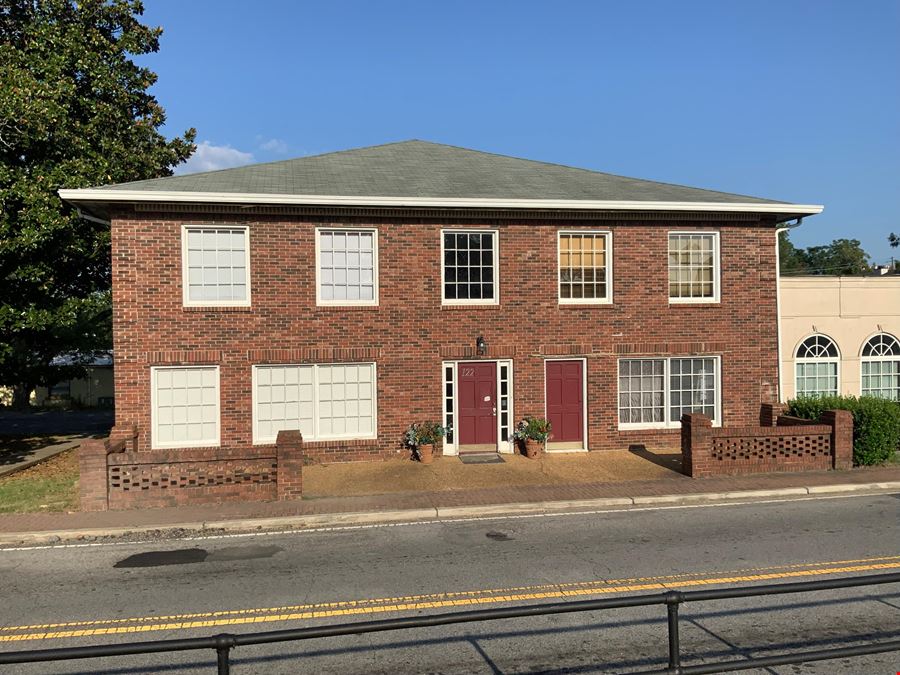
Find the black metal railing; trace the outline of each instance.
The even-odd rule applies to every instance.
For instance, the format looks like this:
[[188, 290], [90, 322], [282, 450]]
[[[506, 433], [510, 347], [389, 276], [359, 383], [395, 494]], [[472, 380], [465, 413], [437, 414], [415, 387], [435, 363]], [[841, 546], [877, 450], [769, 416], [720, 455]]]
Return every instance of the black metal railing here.
[[26, 663], [193, 650], [216, 650], [219, 675], [227, 675], [230, 671], [231, 651], [234, 647], [372, 633], [505, 619], [660, 605], [667, 606], [668, 664], [666, 669], [649, 672], [642, 675], [696, 675], [775, 666], [900, 651], [900, 627], [897, 639], [868, 645], [800, 651], [774, 656], [683, 666], [679, 642], [679, 608], [684, 603], [767, 596], [900, 583], [900, 572], [805, 582], [787, 583], [692, 591], [673, 590], [659, 593], [578, 601], [534, 604], [408, 617], [243, 634], [223, 634], [207, 637], [10, 652], [0, 652], [0, 664]]

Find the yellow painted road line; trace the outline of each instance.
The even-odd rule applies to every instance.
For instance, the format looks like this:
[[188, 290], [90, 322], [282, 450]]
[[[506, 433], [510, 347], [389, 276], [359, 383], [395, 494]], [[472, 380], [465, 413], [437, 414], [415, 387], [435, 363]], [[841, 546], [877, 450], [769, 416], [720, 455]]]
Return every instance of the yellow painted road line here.
[[0, 627], [0, 634], [30, 630], [44, 630], [60, 628], [91, 627], [132, 623], [150, 623], [157, 622], [176, 623], [188, 620], [213, 619], [234, 616], [293, 613], [334, 609], [369, 607], [379, 605], [416, 604], [428, 602], [442, 602], [450, 599], [471, 597], [478, 598], [488, 595], [507, 595], [521, 593], [533, 593], [548, 590], [559, 591], [583, 588], [594, 589], [618, 585], [652, 582], [674, 582], [678, 580], [725, 574], [730, 576], [779, 570], [803, 569], [828, 566], [842, 566], [854, 564], [900, 561], [900, 556], [882, 556], [867, 558], [744, 568], [735, 570], [714, 572], [694, 572], [670, 575], [587, 581], [461, 591], [308, 604], [181, 614], [36, 624]]
[[[779, 580], [803, 577], [900, 569], [900, 560], [893, 556], [883, 562], [838, 566], [822, 563], [806, 569], [736, 574], [728, 576], [688, 579], [680, 575], [667, 581], [638, 582], [621, 585], [605, 585], [602, 581], [595, 586], [562, 585], [537, 591], [509, 592], [469, 597], [453, 597], [446, 593], [442, 599], [399, 602], [391, 604], [366, 604], [373, 601], [359, 601], [339, 609], [313, 609], [298, 611], [239, 610], [241, 612], [257, 612], [256, 616], [225, 616], [226, 612], [207, 614], [205, 619], [198, 618], [167, 621], [167, 617], [155, 617], [156, 621], [165, 621], [134, 626], [107, 625], [101, 626], [101, 622], [83, 623], [87, 628], [0, 635], [0, 642], [12, 642], [145, 632], [219, 627], [260, 623], [281, 622], [429, 609], [448, 608], [497, 603], [543, 600], [627, 592], [663, 590], [720, 584], [744, 583]], [[19, 630], [31, 628], [23, 625]]]

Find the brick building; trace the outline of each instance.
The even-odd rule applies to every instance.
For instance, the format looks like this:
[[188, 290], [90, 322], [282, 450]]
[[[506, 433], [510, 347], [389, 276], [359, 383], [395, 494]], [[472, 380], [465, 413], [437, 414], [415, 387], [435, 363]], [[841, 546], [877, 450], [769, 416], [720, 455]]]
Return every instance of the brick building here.
[[820, 212], [820, 208], [634, 179], [418, 141], [411, 141], [273, 163], [89, 189], [61, 190], [61, 195], [88, 216], [112, 222], [116, 435], [136, 433], [137, 451], [201, 448], [209, 455], [269, 453], [279, 429], [301, 429], [307, 459], [345, 461], [385, 457], [399, 452], [402, 433], [411, 422], [433, 418], [453, 426], [443, 453], [510, 449], [511, 426], [524, 415], [547, 416], [555, 428], [549, 451], [605, 450], [640, 443], [678, 447], [681, 414], [693, 411], [710, 415], [715, 425], [755, 424], [760, 402], [778, 400], [776, 230], [780, 223]]

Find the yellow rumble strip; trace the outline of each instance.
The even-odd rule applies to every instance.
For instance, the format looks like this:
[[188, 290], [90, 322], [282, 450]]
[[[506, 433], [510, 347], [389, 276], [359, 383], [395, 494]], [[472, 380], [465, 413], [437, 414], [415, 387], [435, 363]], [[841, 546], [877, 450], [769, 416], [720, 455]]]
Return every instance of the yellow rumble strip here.
[[806, 577], [900, 569], [900, 555], [841, 561], [818, 562], [714, 572], [699, 572], [664, 576], [631, 578], [465, 591], [261, 608], [116, 619], [105, 619], [0, 627], [0, 643], [159, 631], [168, 631], [340, 617], [350, 617], [393, 612], [468, 607], [487, 604], [544, 600], [644, 591], [655, 591], [711, 585], [744, 584], [754, 582], [765, 582]]

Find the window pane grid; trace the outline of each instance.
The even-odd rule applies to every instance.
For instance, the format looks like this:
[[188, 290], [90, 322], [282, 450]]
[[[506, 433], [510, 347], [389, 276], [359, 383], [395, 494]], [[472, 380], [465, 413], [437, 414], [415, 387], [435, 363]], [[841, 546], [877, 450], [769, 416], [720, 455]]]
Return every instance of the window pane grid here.
[[454, 367], [451, 363], [444, 366], [444, 424], [447, 429], [446, 440], [447, 444], [453, 444], [454, 440], [454, 421], [455, 417], [454, 402]]
[[153, 446], [184, 444], [196, 446], [205, 444], [218, 445], [218, 410], [219, 400], [217, 370], [213, 367], [187, 368], [159, 369], [154, 371], [154, 391], [155, 397]]
[[305, 439], [315, 437], [314, 416], [313, 366], [262, 366], [256, 368], [257, 424], [257, 434], [259, 438], [274, 440], [280, 430], [299, 430]]
[[495, 299], [496, 281], [496, 273], [494, 256], [495, 250], [495, 232], [443, 232], [443, 279], [444, 299], [453, 301], [458, 300], [490, 301]]
[[509, 365], [501, 363], [499, 367], [500, 390], [499, 397], [500, 431], [500, 439], [504, 442], [508, 441], [510, 437], [510, 413], [509, 406], [510, 396]]
[[560, 233], [559, 238], [559, 291], [561, 300], [582, 299], [607, 299], [607, 235], [594, 233]]
[[246, 238], [246, 228], [187, 228], [187, 274], [188, 300], [192, 302], [210, 301], [215, 302], [245, 302], [248, 297], [247, 291], [248, 287]]
[[317, 421], [319, 437], [368, 436], [374, 432], [374, 369], [372, 365], [319, 365], [317, 369], [318, 392]]
[[838, 395], [838, 365], [836, 361], [811, 361], [797, 361], [796, 366], [796, 394], [808, 396], [825, 396]]
[[716, 364], [713, 358], [689, 358], [687, 359], [671, 359], [670, 364], [670, 407], [669, 418], [671, 422], [679, 422], [683, 413], [701, 413], [712, 419], [716, 419]]
[[893, 400], [900, 401], [900, 359], [895, 360], [863, 360], [862, 365], [862, 381], [861, 391], [862, 395], [873, 396]]
[[668, 264], [669, 276], [669, 297], [679, 299], [713, 299], [715, 295], [715, 234], [669, 234]]
[[620, 424], [651, 424], [664, 422], [664, 397], [665, 391], [664, 360], [620, 360], [619, 365], [619, 412]]
[[374, 302], [375, 297], [375, 233], [371, 231], [352, 231], [330, 230], [319, 232], [319, 271], [320, 299], [326, 301]]

